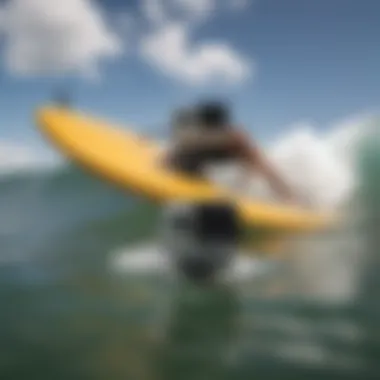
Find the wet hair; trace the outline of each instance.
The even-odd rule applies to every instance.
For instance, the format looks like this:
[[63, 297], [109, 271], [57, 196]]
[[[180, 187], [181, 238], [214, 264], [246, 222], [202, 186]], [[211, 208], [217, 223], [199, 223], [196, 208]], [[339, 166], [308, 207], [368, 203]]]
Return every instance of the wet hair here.
[[211, 101], [207, 102], [201, 103], [196, 106], [196, 117], [198, 122], [202, 125], [208, 126], [221, 125], [226, 125], [231, 122], [231, 118], [228, 106], [222, 102], [216, 101]]

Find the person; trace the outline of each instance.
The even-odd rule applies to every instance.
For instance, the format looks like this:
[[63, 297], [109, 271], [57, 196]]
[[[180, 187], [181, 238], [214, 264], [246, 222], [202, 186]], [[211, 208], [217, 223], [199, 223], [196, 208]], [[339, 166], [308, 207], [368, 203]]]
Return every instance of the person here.
[[191, 175], [202, 176], [205, 165], [210, 162], [219, 162], [238, 161], [250, 172], [255, 172], [263, 176], [278, 195], [287, 202], [298, 203], [297, 195], [273, 167], [267, 159], [257, 143], [253, 140], [240, 128], [232, 122], [229, 108], [221, 102], [214, 101], [200, 103], [193, 108], [181, 109], [175, 112], [172, 122], [172, 131], [171, 142], [164, 161], [167, 166], [174, 170]]

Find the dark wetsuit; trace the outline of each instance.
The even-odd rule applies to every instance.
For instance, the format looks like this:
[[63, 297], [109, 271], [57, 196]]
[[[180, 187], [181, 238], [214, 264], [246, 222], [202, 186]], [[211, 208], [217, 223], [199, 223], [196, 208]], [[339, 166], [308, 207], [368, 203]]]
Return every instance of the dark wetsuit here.
[[[169, 164], [172, 168], [188, 174], [197, 175], [201, 175], [205, 165], [212, 163], [216, 163], [229, 161], [235, 158], [239, 155], [239, 150], [231, 143], [224, 146], [193, 146], [188, 148], [181, 146], [173, 150]], [[217, 133], [219, 132], [224, 133], [230, 129], [230, 119], [228, 109], [219, 103], [204, 104], [194, 110], [194, 112], [187, 112], [177, 115], [177, 130], [183, 130], [197, 126], [200, 134], [204, 131], [206, 133], [212, 132]]]
[[170, 164], [174, 169], [188, 174], [197, 175], [202, 175], [204, 167], [208, 164], [215, 163], [226, 162], [236, 158], [237, 155], [236, 150], [231, 147], [196, 147], [198, 148], [186, 149], [182, 149], [174, 152]]

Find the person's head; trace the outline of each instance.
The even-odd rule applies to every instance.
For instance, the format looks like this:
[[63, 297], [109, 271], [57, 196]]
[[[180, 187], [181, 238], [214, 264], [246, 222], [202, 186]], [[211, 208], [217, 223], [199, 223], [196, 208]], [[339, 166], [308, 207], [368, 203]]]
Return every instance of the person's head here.
[[231, 123], [231, 119], [230, 112], [228, 105], [220, 101], [206, 101], [198, 104], [195, 108], [196, 118], [198, 123], [202, 125], [208, 126], [221, 125], [227, 125]]

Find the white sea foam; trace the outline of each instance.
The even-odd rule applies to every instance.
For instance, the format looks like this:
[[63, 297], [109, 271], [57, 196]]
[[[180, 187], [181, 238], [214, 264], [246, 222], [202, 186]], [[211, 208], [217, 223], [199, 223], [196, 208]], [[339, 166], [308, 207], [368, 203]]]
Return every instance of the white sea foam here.
[[0, 142], [0, 175], [7, 175], [18, 172], [26, 172], [50, 169], [60, 165], [62, 161], [57, 155], [46, 150], [42, 150], [26, 143], [2, 139]]
[[[111, 271], [141, 275], [148, 274], [170, 274], [174, 269], [168, 256], [160, 249], [158, 245], [153, 243], [150, 245], [143, 244], [135, 247], [123, 247], [115, 251], [111, 256], [110, 267]], [[270, 271], [269, 264], [248, 256], [241, 252], [233, 258], [226, 272], [225, 277], [228, 280], [237, 281], [241, 282], [261, 275]]]

